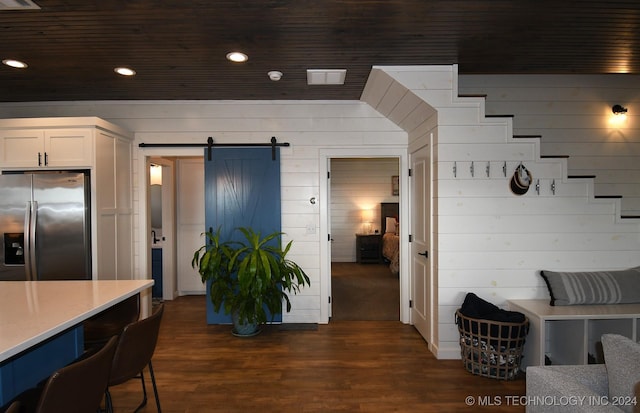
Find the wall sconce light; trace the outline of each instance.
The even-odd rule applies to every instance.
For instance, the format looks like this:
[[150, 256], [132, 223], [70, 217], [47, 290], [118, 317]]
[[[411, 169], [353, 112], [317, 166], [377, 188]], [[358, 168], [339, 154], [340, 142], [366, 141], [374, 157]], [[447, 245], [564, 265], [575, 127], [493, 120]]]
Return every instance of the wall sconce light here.
[[150, 185], [162, 185], [162, 167], [161, 165], [151, 164], [150, 167]]
[[628, 109], [618, 104], [617, 104], [612, 107], [612, 112], [616, 115], [622, 115], [627, 113]]

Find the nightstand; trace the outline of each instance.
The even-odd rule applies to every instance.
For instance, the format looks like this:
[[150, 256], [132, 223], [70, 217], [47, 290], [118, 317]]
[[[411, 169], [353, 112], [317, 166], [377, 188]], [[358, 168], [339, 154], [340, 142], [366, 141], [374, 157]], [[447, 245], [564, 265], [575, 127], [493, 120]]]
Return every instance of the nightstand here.
[[356, 263], [380, 263], [381, 259], [381, 234], [356, 234]]

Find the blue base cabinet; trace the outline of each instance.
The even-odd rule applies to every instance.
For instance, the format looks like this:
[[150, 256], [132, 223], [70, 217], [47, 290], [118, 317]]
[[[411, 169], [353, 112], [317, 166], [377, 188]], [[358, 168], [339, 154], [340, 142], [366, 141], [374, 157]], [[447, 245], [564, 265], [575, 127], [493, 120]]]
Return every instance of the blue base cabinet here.
[[154, 280], [154, 284], [152, 288], [152, 298], [163, 298], [163, 286], [162, 282], [163, 278], [163, 252], [162, 248], [152, 248], [152, 279]]
[[0, 406], [6, 405], [22, 392], [35, 386], [40, 382], [50, 376], [53, 372], [77, 359], [84, 351], [82, 326], [77, 326], [59, 334], [46, 341], [7, 360], [0, 364]]

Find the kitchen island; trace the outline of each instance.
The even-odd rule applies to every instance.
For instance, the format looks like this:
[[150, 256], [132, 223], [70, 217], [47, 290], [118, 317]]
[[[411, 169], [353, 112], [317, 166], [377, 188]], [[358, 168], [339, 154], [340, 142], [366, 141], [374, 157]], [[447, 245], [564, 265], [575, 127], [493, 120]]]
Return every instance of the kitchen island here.
[[20, 392], [36, 384], [54, 371], [77, 358], [83, 351], [83, 341], [82, 322], [94, 315], [132, 296], [150, 288], [153, 284], [153, 280], [130, 280], [74, 281], [8, 281], [0, 282], [0, 406], [4, 405]]

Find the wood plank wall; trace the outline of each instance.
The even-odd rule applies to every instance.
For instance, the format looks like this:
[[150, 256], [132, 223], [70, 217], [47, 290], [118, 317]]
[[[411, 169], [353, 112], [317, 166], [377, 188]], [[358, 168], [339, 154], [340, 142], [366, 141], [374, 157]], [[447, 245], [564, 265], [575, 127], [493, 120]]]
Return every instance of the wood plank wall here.
[[[577, 75], [464, 75], [459, 77], [459, 94], [483, 94], [487, 96], [485, 110], [487, 115], [513, 115], [513, 133], [519, 135], [539, 135], [541, 140], [541, 156], [568, 155], [568, 171], [570, 175], [595, 175], [594, 195], [611, 196], [622, 196], [621, 211], [623, 215], [640, 215], [640, 112], [640, 76], [614, 74], [597, 76]], [[625, 120], [617, 125], [612, 108], [617, 103], [629, 109]]]
[[[144, 153], [138, 147], [138, 143], [206, 143], [207, 137], [212, 136], [217, 143], [236, 142], [269, 142], [273, 135], [280, 142], [289, 142], [291, 147], [281, 148], [282, 198], [282, 228], [286, 235], [284, 240], [293, 239], [295, 243], [288, 257], [304, 267], [311, 279], [311, 286], [291, 298], [294, 311], [283, 314], [284, 322], [319, 322], [321, 302], [326, 303], [328, 297], [321, 297], [319, 216], [322, 200], [312, 205], [309, 200], [319, 195], [320, 175], [320, 151], [327, 148], [377, 148], [406, 147], [408, 134], [366, 104], [358, 101], [327, 102], [323, 101], [287, 101], [277, 102], [237, 101], [115, 102], [79, 102], [29, 103], [0, 105], [0, 117], [99, 116], [135, 133], [134, 150], [134, 210], [139, 211], [140, 199], [146, 195], [139, 185], [138, 159]], [[203, 149], [174, 148], [169, 151], [175, 156], [201, 156]], [[135, 272], [146, 274], [147, 270], [137, 245]], [[147, 149], [145, 153], [151, 156], [167, 156], [169, 150]], [[136, 214], [136, 244], [139, 245], [141, 216]], [[314, 234], [307, 233], [309, 226], [316, 229]], [[201, 245], [198, 231], [197, 238], [195, 245]]]
[[[412, 146], [433, 136], [432, 149], [436, 163], [432, 181], [434, 238], [432, 248], [433, 285], [438, 287], [433, 312], [437, 320], [434, 343], [438, 357], [455, 357], [459, 350], [459, 335], [453, 319], [454, 312], [462, 303], [466, 293], [472, 292], [500, 306], [505, 306], [508, 299], [549, 299], [549, 294], [539, 272], [544, 269], [571, 271], [629, 268], [640, 265], [638, 254], [640, 244], [638, 220], [620, 221], [617, 200], [593, 198], [593, 182], [583, 179], [568, 180], [565, 159], [540, 159], [540, 142], [536, 139], [513, 139], [512, 117], [484, 117], [484, 99], [475, 97], [458, 97], [456, 69], [442, 66], [423, 68], [391, 68], [383, 69], [397, 85], [389, 86], [383, 75], [380, 89], [396, 91], [380, 100], [377, 106], [396, 107], [407, 100], [406, 95], [418, 96], [437, 110], [437, 122], [429, 123], [430, 117], [409, 132], [409, 139]], [[509, 177], [521, 161], [527, 166], [541, 185], [539, 194], [533, 186], [524, 196], [516, 196], [509, 189]], [[557, 185], [554, 194], [549, 186], [554, 179]], [[405, 88], [404, 93], [398, 93], [398, 84]], [[507, 176], [500, 167], [506, 162]], [[490, 165], [489, 173], [485, 171], [485, 165]]]

